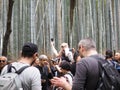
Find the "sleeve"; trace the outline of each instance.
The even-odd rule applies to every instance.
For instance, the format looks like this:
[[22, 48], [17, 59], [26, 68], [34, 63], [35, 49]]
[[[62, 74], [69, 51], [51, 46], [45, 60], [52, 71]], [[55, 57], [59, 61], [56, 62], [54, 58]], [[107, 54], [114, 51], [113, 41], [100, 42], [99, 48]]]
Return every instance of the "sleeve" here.
[[69, 52], [68, 55], [69, 60], [72, 61], [73, 61], [73, 56], [72, 52]]
[[54, 56], [58, 56], [58, 53], [56, 49], [55, 48], [53, 43], [51, 43], [51, 46], [53, 53], [56, 55]]
[[85, 83], [87, 75], [87, 69], [85, 63], [84, 64], [81, 60], [81, 62], [77, 63], [75, 76], [73, 81], [73, 85], [72, 90], [86, 90], [84, 89], [86, 81]]
[[33, 88], [30, 90], [42, 90], [41, 87], [42, 89], [41, 84], [41, 77], [40, 73], [38, 69], [34, 67], [33, 73], [31, 70], [32, 74], [32, 78], [31, 76], [32, 84], [31, 88]]
[[69, 48], [65, 48], [65, 56], [67, 56], [71, 62], [72, 60], [73, 62], [73, 56], [72, 52], [69, 51]]

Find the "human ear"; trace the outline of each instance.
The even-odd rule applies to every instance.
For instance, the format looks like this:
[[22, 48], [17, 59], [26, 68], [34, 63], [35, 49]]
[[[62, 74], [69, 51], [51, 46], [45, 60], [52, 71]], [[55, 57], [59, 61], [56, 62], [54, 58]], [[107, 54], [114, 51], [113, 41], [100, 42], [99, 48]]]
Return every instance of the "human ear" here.
[[36, 59], [38, 58], [38, 53], [36, 53], [32, 56]]

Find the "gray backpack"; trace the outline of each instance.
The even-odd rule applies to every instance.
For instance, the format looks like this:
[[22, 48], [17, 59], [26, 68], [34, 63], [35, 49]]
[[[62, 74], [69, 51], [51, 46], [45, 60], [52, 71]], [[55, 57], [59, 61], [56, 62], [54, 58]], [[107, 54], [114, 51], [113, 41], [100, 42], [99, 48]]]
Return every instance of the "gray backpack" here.
[[[8, 68], [8, 72], [5, 74], [0, 76], [0, 90], [23, 90], [21, 80], [19, 78], [19, 74], [21, 74], [23, 70], [27, 68], [28, 67], [30, 66], [25, 66], [21, 68], [20, 68], [17, 72], [14, 66], [11, 65], [13, 64], [9, 64], [7, 68]], [[15, 70], [15, 72], [11, 72], [12, 68], [14, 68]]]

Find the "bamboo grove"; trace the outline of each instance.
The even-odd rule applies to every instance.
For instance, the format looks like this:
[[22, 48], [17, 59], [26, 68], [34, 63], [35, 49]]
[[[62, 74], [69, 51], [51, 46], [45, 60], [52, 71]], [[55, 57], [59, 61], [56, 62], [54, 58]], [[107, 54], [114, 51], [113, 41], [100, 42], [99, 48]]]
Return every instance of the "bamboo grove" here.
[[[18, 57], [22, 46], [25, 42], [33, 42], [37, 44], [39, 48], [39, 54], [44, 53], [50, 56], [52, 55], [50, 45], [50, 38], [54, 38], [55, 42], [55, 46], [59, 51], [60, 45], [63, 42], [67, 42], [72, 49], [73, 46], [76, 50], [77, 49], [77, 45], [80, 39], [87, 37], [89, 37], [93, 38], [96, 42], [99, 53], [104, 53], [106, 49], [116, 50], [120, 50], [120, 0], [14, 0], [13, 8], [12, 13], [11, 29], [12, 31], [9, 39], [8, 48], [7, 46], [8, 50], [7, 52], [9, 57]], [[5, 34], [7, 27], [6, 28], [7, 18], [8, 5], [9, 1], [7, 0], [0, 0], [0, 51], [1, 49], [0, 54], [2, 54], [2, 50], [3, 38]]]

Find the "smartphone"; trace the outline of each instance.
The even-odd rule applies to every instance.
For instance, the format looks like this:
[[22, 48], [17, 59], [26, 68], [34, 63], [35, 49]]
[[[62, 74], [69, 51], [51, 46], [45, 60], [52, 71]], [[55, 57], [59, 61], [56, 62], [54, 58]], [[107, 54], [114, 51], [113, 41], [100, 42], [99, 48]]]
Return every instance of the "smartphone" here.
[[54, 40], [52, 37], [51, 39], [52, 43]]

